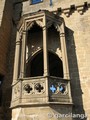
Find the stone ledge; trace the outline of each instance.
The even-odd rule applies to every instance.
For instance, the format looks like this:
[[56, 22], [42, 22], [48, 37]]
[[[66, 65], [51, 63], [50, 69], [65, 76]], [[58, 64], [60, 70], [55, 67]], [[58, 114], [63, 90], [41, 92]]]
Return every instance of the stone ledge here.
[[26, 107], [29, 106], [27, 107], [38, 106], [43, 106], [41, 105], [45, 106], [56, 105], [61, 105], [61, 106], [65, 105], [69, 106], [68, 105], [70, 106], [74, 104], [71, 102], [48, 102], [44, 103], [28, 103], [20, 104], [13, 106], [15, 105], [11, 105], [10, 109], [11, 107], [11, 109], [19, 107], [23, 106], [21, 107]]

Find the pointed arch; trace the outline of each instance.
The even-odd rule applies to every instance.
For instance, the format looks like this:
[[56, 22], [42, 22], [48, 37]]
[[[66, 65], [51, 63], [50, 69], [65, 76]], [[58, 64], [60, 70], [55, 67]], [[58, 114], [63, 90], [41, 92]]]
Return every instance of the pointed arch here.
[[43, 27], [43, 24], [41, 20], [35, 20], [37, 21], [33, 20], [35, 21], [30, 22], [32, 21], [28, 22], [27, 23], [27, 30], [30, 30], [36, 23], [39, 27]]
[[[28, 72], [27, 76], [29, 77], [42, 76], [43, 76], [44, 73], [43, 69], [44, 71], [43, 60], [43, 50], [40, 50], [34, 54], [31, 58], [27, 67], [27, 74]], [[54, 76], [63, 78], [63, 70], [62, 61], [58, 56], [58, 55], [53, 52], [49, 50], [48, 52], [49, 66], [49, 72], [50, 76]]]

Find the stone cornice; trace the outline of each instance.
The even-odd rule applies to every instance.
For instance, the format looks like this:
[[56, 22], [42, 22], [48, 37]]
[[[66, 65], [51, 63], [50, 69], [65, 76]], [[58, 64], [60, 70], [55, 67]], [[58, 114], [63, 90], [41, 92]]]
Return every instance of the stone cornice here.
[[59, 8], [55, 11], [53, 11], [57, 13], [55, 14], [63, 14], [64, 13], [68, 18], [71, 14], [72, 16], [72, 12], [73, 13], [76, 11], [80, 13], [80, 15], [84, 14], [90, 7], [90, 3], [86, 2], [84, 2], [84, 3], [76, 6], [75, 4], [71, 5], [69, 6], [71, 7], [66, 8], [59, 7], [61, 8]]

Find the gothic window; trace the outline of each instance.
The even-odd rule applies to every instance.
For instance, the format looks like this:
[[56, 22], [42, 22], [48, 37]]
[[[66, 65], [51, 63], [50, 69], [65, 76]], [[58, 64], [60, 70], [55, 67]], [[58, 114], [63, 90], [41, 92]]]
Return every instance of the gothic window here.
[[[26, 62], [27, 60], [26, 65], [26, 77], [30, 77], [43, 76], [44, 74], [44, 64], [43, 53], [44, 55], [43, 50], [43, 33], [42, 28], [35, 23], [34, 24], [30, 30], [28, 31], [27, 44], [27, 52], [26, 59], [27, 57]], [[49, 73], [50, 76], [54, 76], [63, 78], [63, 72], [62, 59], [61, 61], [60, 56], [58, 56], [55, 52], [58, 49], [59, 52], [58, 53], [60, 54], [60, 41], [59, 34], [55, 28], [54, 26], [51, 26], [49, 30], [48, 28], [48, 45], [49, 49], [50, 49], [53, 48], [53, 50], [51, 51], [49, 50], [48, 51], [48, 61], [49, 59], [48, 63]], [[53, 51], [55, 51], [53, 52], [51, 52]]]
[[36, 4], [39, 3], [44, 1], [42, 0], [31, 0], [31, 4]]

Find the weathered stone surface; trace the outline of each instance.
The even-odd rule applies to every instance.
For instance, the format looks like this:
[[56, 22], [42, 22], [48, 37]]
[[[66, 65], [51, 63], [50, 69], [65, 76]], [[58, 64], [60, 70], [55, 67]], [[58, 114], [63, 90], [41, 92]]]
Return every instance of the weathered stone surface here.
[[[60, 119], [71, 120], [72, 119], [71, 116], [68, 115], [70, 115], [70, 112], [72, 112], [71, 107], [69, 108], [70, 107], [66, 107], [62, 105], [63, 106], [59, 105], [50, 105], [52, 106], [48, 106], [40, 107], [42, 106], [33, 107], [29, 108], [31, 107], [27, 108], [17, 108], [13, 110], [12, 109], [12, 113], [13, 117], [12, 120], [17, 120], [15, 119], [20, 120], [24, 120], [22, 119], [27, 120], [28, 119], [29, 120], [33, 120], [31, 119], [38, 120], [42, 119], [45, 120], [49, 120], [47, 119], [54, 120], [62, 120]], [[63, 115], [66, 114], [69, 116], [70, 117], [67, 118]]]

